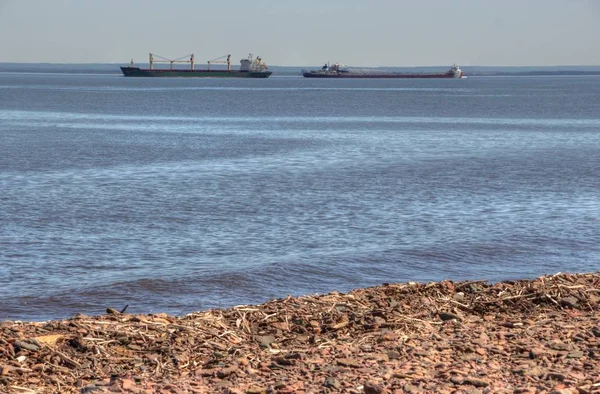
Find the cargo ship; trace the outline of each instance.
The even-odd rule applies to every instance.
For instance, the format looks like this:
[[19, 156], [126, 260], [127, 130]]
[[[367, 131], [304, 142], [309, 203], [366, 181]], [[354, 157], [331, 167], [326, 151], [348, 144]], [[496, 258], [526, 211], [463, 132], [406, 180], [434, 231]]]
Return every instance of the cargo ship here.
[[454, 64], [448, 71], [441, 73], [406, 73], [378, 70], [349, 68], [337, 63], [332, 65], [326, 64], [319, 70], [303, 70], [303, 76], [307, 78], [465, 78], [463, 72], [458, 65]]
[[[158, 55], [149, 53], [149, 68], [145, 69], [135, 66], [133, 58], [128, 66], [120, 68], [125, 77], [211, 77], [226, 78], [230, 77], [237, 78], [267, 78], [273, 73], [268, 68], [267, 64], [259, 57], [254, 58], [251, 53], [247, 58], [240, 60], [240, 65], [239, 69], [232, 69], [231, 64], [231, 55], [228, 55], [208, 61], [206, 69], [196, 69], [194, 54], [188, 55], [175, 59], [168, 59]], [[155, 68], [155, 63], [170, 63], [170, 68]], [[175, 68], [174, 63], [188, 63], [190, 68]], [[222, 66], [215, 68], [214, 64], [225, 64], [226, 68]]]

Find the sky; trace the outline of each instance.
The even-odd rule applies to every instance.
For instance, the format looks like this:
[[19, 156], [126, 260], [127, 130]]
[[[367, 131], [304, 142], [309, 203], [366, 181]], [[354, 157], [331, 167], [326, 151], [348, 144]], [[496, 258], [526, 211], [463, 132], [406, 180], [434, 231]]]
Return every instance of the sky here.
[[268, 64], [282, 66], [308, 66], [337, 62], [355, 66], [435, 66], [452, 64], [486, 66], [600, 65], [600, 0], [278, 0], [0, 0], [0, 62], [89, 63], [128, 63], [132, 58], [137, 62], [147, 62], [149, 52], [171, 59], [194, 53], [198, 64], [230, 53], [234, 59], [241, 59], [250, 53], [261, 56]]

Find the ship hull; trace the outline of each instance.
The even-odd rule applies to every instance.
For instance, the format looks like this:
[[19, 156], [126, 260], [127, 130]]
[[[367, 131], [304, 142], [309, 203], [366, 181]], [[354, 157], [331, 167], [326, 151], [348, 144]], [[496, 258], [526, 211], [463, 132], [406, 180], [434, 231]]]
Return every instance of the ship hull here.
[[307, 78], [343, 78], [360, 79], [375, 78], [398, 79], [414, 79], [418, 78], [429, 79], [462, 78], [462, 74], [460, 77], [448, 73], [438, 74], [412, 74], [390, 73], [383, 74], [369, 73], [362, 74], [345, 72], [336, 73], [318, 72], [304, 72], [303, 76]]
[[182, 77], [205, 78], [267, 78], [273, 73], [269, 71], [261, 71], [257, 72], [241, 70], [233, 70], [229, 71], [225, 70], [207, 70], [159, 69], [141, 69], [138, 67], [120, 67], [121, 70], [124, 76], [129, 77]]

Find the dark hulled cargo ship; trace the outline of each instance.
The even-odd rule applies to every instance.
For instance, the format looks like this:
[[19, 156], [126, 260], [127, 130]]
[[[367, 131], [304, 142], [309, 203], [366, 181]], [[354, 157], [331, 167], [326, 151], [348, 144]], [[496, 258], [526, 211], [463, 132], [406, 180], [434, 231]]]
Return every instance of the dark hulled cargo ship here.
[[303, 70], [303, 76], [309, 78], [464, 78], [463, 71], [455, 64], [447, 71], [443, 73], [404, 73], [378, 70], [362, 69], [348, 68], [337, 63], [332, 65], [326, 64], [319, 70]]
[[[246, 59], [240, 60], [240, 65], [239, 69], [232, 69], [230, 60], [232, 55], [227, 55], [207, 62], [207, 67], [204, 69], [195, 69], [194, 54], [188, 55], [184, 57], [171, 60], [149, 53], [149, 69], [144, 69], [135, 66], [132, 59], [130, 66], [120, 68], [124, 76], [129, 77], [204, 77], [233, 78], [268, 78], [272, 73], [264, 61], [259, 57], [254, 58], [251, 53]], [[174, 68], [174, 63], [190, 63], [189, 68]], [[170, 63], [170, 68], [155, 68], [155, 63]], [[210, 68], [215, 64], [226, 64], [226, 68]]]

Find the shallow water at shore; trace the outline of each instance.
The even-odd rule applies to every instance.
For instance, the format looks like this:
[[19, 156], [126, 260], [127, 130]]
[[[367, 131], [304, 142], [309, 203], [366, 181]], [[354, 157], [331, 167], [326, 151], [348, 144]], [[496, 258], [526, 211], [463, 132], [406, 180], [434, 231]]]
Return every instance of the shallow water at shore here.
[[131, 313], [166, 312], [177, 315], [207, 308], [260, 302], [277, 297], [340, 290], [398, 281], [531, 278], [545, 273], [595, 271], [600, 260], [600, 116], [600, 77], [469, 78], [465, 80], [315, 81], [291, 77], [262, 80], [179, 79], [169, 80], [128, 79], [117, 75], [47, 75], [15, 73], [0, 75], [0, 261], [0, 319], [39, 320], [72, 316], [77, 312], [92, 314], [129, 304]]

